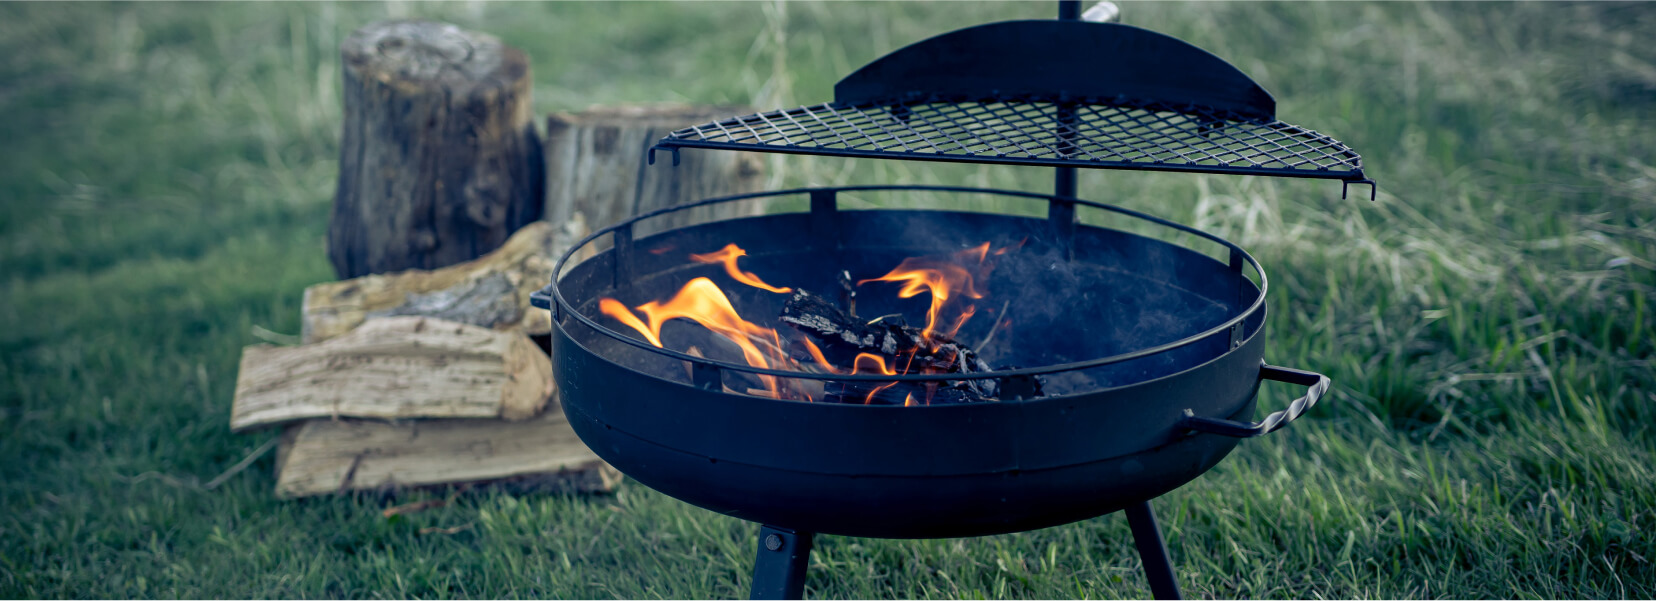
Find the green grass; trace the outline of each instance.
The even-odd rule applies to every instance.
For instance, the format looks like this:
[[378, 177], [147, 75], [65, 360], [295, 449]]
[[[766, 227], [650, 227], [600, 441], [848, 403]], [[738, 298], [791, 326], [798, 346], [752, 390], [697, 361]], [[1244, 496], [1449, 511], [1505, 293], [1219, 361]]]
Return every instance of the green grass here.
[[[994, 19], [1049, 16], [1051, 5], [1037, 4], [2, 4], [0, 12], [0, 428], [0, 597], [742, 597], [757, 527], [687, 506], [632, 483], [607, 498], [467, 494], [448, 507], [386, 520], [377, 496], [275, 501], [269, 456], [211, 491], [201, 487], [273, 436], [227, 431], [237, 357], [257, 328], [295, 333], [303, 286], [332, 278], [323, 247], [339, 129], [337, 44], [349, 30], [385, 15], [430, 16], [499, 35], [532, 56], [538, 111], [643, 101], [746, 102], [765, 107], [829, 99], [833, 81], [868, 60], [924, 36]], [[1656, 4], [1137, 4], [1125, 5], [1127, 22], [1179, 36], [1225, 57], [1273, 91], [1285, 119], [1333, 134], [1365, 154], [1380, 200], [1339, 200], [1336, 183], [1113, 172], [1083, 173], [1082, 195], [1187, 222], [1243, 244], [1273, 276], [1268, 360], [1330, 374], [1334, 394], [1292, 428], [1248, 443], [1211, 473], [1155, 502], [1187, 595], [1217, 597], [1656, 597], [1656, 339], [1656, 46]], [[820, 536], [807, 591], [811, 597], [1131, 597], [1147, 595], [1123, 518], [1109, 516], [1043, 531], [974, 539], [905, 542]], [[860, 182], [960, 183], [1043, 189], [1046, 176], [1009, 169], [778, 158], [772, 184]], [[1289, 391], [1269, 386], [1265, 405], [1280, 406]], [[425, 527], [464, 528], [454, 534], [420, 534]]]

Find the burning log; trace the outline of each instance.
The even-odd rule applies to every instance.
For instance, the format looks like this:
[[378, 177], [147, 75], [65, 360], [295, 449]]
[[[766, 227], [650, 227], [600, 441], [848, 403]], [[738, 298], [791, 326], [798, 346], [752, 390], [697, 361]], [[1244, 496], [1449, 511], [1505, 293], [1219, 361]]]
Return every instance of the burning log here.
[[[866, 322], [843, 311], [836, 304], [807, 291], [797, 289], [782, 310], [780, 320], [804, 334], [814, 343], [829, 366], [851, 365], [853, 373], [920, 374], [973, 374], [993, 371], [972, 348], [939, 333], [924, 336], [922, 329], [884, 318]], [[902, 384], [897, 385], [836, 383], [840, 390], [830, 387], [830, 396], [837, 392], [842, 398], [894, 404], [931, 403], [951, 403], [995, 400], [999, 394], [997, 381], [990, 379], [952, 381], [924, 385]], [[816, 361], [811, 357], [801, 357], [801, 363]], [[1040, 394], [1037, 382], [1035, 394]]]
[[[774, 293], [791, 294], [778, 319], [804, 334], [803, 344], [789, 343], [774, 329], [744, 320], [718, 285], [706, 276], [692, 278], [671, 297], [630, 308], [613, 297], [599, 298], [599, 312], [638, 333], [647, 343], [666, 349], [662, 328], [670, 321], [684, 319], [695, 322], [715, 336], [703, 339], [720, 346], [720, 338], [737, 347], [737, 355], [750, 366], [840, 375], [973, 375], [993, 372], [973, 348], [952, 339], [977, 309], [971, 304], [953, 310], [952, 326], [941, 319], [949, 297], [984, 298], [973, 282], [988, 274], [991, 245], [987, 243], [945, 255], [910, 257], [884, 276], [856, 282], [846, 270], [839, 273], [840, 302], [847, 310], [809, 291], [774, 286], [738, 265], [746, 251], [732, 243], [715, 252], [689, 255], [692, 261], [723, 265], [726, 275], [744, 285]], [[1012, 381], [1005, 392], [999, 379], [979, 378], [912, 383], [834, 380], [817, 387], [816, 380], [756, 374], [760, 387], [725, 384], [728, 389], [783, 400], [813, 400], [912, 405], [998, 400], [1003, 394], [1012, 399], [1039, 397], [1041, 384], [1037, 378], [1025, 377]], [[897, 319], [878, 318], [865, 322], [854, 315], [857, 285], [876, 281], [904, 283], [900, 299], [928, 293], [932, 296], [924, 328], [911, 327]], [[692, 345], [691, 354], [703, 358], [702, 351]], [[687, 361], [687, 376], [694, 380], [695, 373]], [[993, 252], [997, 257], [1015, 246]]]

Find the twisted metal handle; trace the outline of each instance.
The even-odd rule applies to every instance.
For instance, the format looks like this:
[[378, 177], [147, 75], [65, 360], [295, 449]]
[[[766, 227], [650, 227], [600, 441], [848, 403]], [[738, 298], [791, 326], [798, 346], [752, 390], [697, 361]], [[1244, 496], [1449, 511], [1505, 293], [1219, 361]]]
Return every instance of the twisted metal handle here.
[[1331, 383], [1328, 377], [1312, 372], [1262, 364], [1260, 375], [1261, 379], [1300, 385], [1309, 387], [1307, 393], [1291, 402], [1286, 409], [1272, 413], [1259, 422], [1251, 423], [1222, 419], [1196, 416], [1189, 408], [1184, 411], [1185, 418], [1181, 422], [1182, 427], [1190, 430], [1239, 438], [1257, 437], [1284, 427], [1313, 406], [1327, 391]]

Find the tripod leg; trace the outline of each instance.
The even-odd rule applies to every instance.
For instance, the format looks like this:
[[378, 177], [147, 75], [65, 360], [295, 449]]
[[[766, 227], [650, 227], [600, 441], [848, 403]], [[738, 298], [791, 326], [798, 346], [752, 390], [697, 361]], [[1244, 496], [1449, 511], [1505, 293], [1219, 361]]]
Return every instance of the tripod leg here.
[[1155, 519], [1153, 511], [1148, 501], [1127, 507], [1125, 511], [1153, 596], [1158, 600], [1169, 599], [1183, 599], [1175, 575], [1169, 555]]
[[750, 599], [801, 599], [814, 535], [810, 532], [797, 532], [763, 524], [760, 530], [757, 553], [750, 592]]

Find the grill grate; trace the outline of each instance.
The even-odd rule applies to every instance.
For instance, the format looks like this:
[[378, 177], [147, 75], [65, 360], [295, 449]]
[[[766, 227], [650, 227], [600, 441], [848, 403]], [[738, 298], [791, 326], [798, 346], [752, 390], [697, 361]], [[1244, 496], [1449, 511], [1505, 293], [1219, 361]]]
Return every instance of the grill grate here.
[[901, 102], [851, 105], [828, 103], [737, 117], [676, 130], [656, 145], [669, 151], [684, 147], [822, 155], [986, 163], [1264, 175], [1365, 181], [1359, 155], [1330, 136], [1279, 121], [1248, 117], [1203, 107], [1127, 101], [1061, 104], [1042, 99], [994, 98], [983, 100], [946, 100], [933, 97]]

